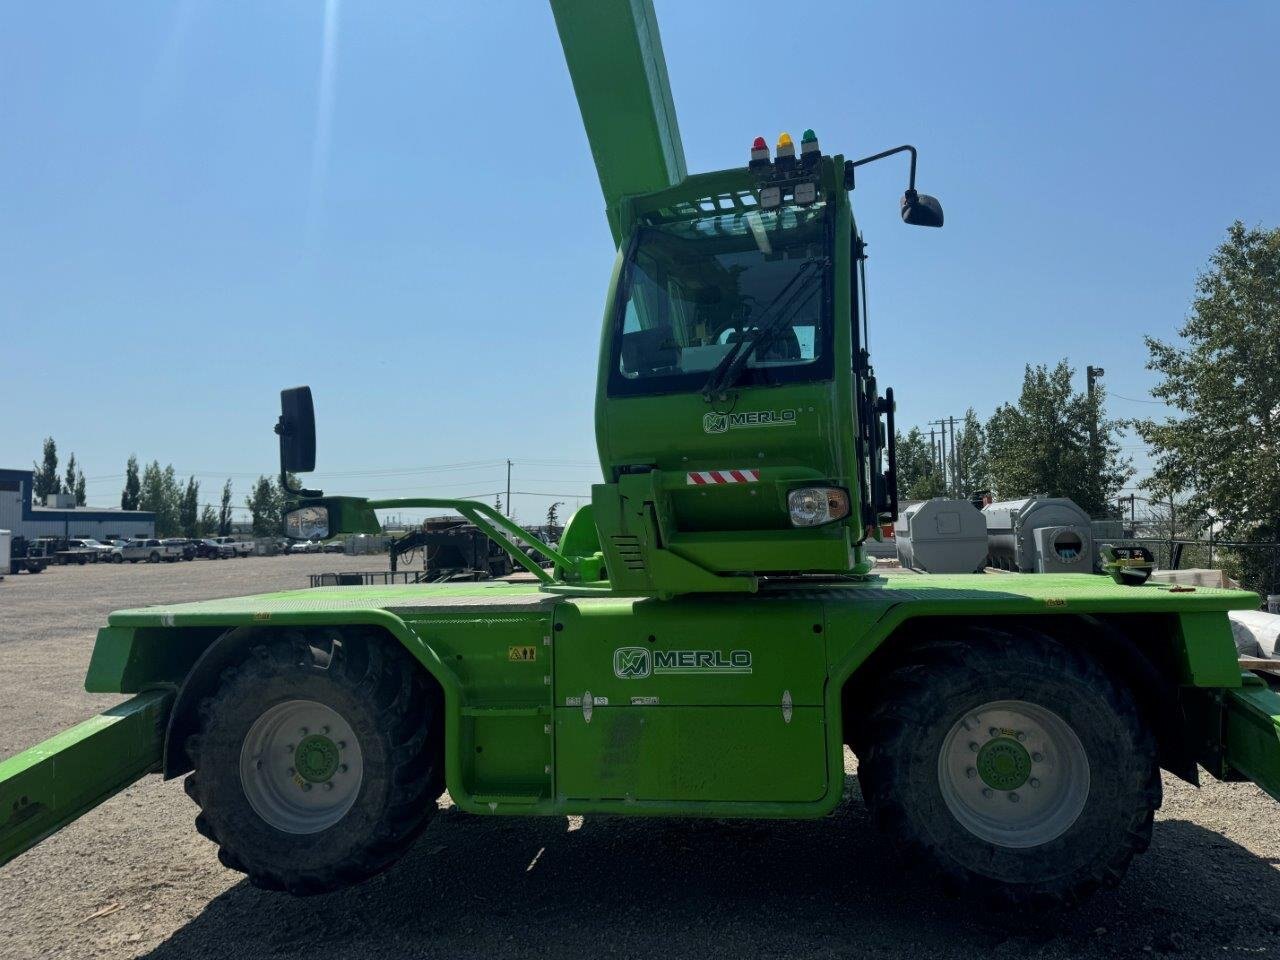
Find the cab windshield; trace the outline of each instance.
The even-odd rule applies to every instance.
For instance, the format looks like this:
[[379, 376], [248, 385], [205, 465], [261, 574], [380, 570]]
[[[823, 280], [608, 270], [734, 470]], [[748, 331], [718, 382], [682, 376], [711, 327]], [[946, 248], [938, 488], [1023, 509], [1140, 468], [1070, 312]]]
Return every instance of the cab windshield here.
[[620, 396], [699, 391], [716, 372], [732, 362], [737, 387], [825, 379], [831, 376], [829, 219], [821, 203], [804, 209], [754, 210], [642, 228], [632, 246], [623, 279], [612, 342], [610, 395]]

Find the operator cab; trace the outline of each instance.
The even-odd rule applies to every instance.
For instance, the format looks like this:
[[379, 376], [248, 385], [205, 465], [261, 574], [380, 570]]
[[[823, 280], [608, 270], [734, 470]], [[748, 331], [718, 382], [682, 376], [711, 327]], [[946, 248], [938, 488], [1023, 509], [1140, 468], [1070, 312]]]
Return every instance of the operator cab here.
[[784, 133], [774, 159], [758, 137], [747, 168], [687, 177], [674, 188], [625, 200], [615, 214], [623, 237], [605, 314], [597, 392], [596, 431], [605, 483], [594, 488], [591, 517], [613, 589], [664, 594], [709, 590], [756, 590], [759, 576], [865, 574], [860, 543], [894, 515], [893, 481], [882, 468], [891, 432], [880, 419], [892, 415], [891, 393], [880, 399], [860, 336], [857, 265], [861, 254], [848, 198], [856, 165], [903, 151], [912, 152], [912, 180], [901, 210], [906, 223], [941, 225], [941, 207], [914, 191], [914, 149], [905, 147], [857, 163], [821, 154], [813, 131], [806, 131], [800, 157]]

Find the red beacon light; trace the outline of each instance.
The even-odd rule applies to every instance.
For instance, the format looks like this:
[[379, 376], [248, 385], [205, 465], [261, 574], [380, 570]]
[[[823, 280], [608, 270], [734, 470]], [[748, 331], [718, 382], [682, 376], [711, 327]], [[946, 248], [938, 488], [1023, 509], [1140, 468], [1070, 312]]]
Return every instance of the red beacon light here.
[[750, 151], [750, 156], [749, 169], [762, 169], [770, 166], [770, 156], [768, 146], [766, 141], [763, 137], [757, 136], [753, 142]]

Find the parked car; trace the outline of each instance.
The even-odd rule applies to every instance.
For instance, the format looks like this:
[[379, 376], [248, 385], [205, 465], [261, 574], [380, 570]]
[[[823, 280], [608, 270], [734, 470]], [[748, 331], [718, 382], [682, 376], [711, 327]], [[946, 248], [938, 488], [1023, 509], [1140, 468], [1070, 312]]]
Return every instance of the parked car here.
[[122, 559], [135, 563], [140, 561], [157, 562], [164, 560], [170, 562], [176, 562], [182, 558], [182, 548], [171, 543], [166, 543], [158, 538], [133, 540], [126, 542], [120, 549]]
[[180, 559], [189, 561], [193, 561], [197, 555], [197, 549], [195, 545], [195, 541], [187, 538], [166, 538], [161, 540], [161, 544], [178, 547], [180, 554]]
[[112, 546], [92, 538], [72, 538], [68, 540], [68, 549], [78, 549], [91, 550], [95, 555], [95, 561], [110, 561], [112, 552]]
[[193, 541], [197, 557], [207, 559], [218, 559], [231, 558], [236, 555], [235, 548], [230, 544], [220, 543], [211, 538], [204, 538]]
[[292, 542], [289, 547], [288, 552], [292, 554], [313, 553], [321, 552], [321, 545], [318, 541], [304, 540]]
[[345, 545], [343, 541], [339, 540], [334, 540], [322, 544], [322, 552], [329, 553], [341, 553], [345, 552]]
[[235, 556], [249, 556], [253, 554], [255, 549], [253, 542], [243, 540], [229, 536], [220, 536], [213, 539], [218, 543], [232, 546]]

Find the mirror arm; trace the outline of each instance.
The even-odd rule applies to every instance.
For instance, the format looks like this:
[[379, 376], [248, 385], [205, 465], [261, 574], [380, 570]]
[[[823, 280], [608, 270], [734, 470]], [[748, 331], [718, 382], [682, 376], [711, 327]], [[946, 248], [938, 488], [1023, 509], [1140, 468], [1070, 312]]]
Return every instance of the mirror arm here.
[[902, 145], [858, 160], [845, 162], [845, 188], [850, 190], [854, 188], [854, 177], [853, 170], [857, 167], [872, 163], [903, 152], [910, 152], [910, 164], [908, 194], [915, 194], [915, 188], [917, 157], [917, 149], [911, 145]]

